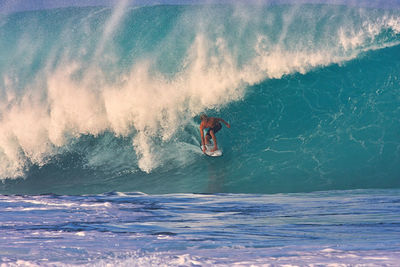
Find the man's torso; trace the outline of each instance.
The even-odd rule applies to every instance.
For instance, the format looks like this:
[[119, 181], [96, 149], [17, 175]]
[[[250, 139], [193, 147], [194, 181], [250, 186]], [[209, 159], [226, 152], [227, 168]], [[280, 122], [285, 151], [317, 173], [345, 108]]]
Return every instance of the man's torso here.
[[217, 126], [219, 122], [217, 118], [215, 118], [209, 117], [205, 123], [204, 122], [204, 127], [205, 129], [212, 128], [216, 127]]

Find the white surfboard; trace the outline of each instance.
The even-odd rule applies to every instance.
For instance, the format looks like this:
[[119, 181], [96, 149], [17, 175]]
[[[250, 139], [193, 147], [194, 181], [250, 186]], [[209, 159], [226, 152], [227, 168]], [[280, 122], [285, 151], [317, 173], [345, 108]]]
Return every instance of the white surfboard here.
[[[210, 144], [206, 145], [206, 147], [205, 154], [209, 156], [214, 157], [222, 156], [222, 150], [219, 150], [221, 149], [211, 152], [211, 150], [212, 150], [214, 146], [211, 144]], [[200, 147], [202, 151], [202, 147], [200, 145]]]

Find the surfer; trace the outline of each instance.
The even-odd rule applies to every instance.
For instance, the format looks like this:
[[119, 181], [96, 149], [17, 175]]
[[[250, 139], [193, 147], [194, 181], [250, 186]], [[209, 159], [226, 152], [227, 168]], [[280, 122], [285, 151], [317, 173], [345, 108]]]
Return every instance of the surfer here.
[[[221, 118], [209, 117], [205, 114], [200, 115], [201, 122], [200, 127], [201, 141], [203, 153], [205, 153], [206, 149], [206, 145], [210, 143], [210, 139], [212, 138], [214, 145], [213, 150], [212, 148], [211, 152], [218, 150], [217, 139], [216, 141], [215, 133], [217, 133], [222, 127], [221, 123], [219, 122], [223, 122], [226, 126], [226, 127], [230, 128], [230, 124]], [[204, 129], [208, 129], [206, 134], [204, 138]]]

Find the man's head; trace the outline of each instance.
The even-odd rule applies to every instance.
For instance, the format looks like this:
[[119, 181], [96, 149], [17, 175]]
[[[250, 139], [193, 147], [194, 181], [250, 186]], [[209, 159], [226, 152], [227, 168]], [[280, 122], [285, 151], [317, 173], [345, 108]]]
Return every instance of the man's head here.
[[200, 115], [201, 122], [202, 121], [203, 121], [207, 120], [208, 116], [207, 115], [203, 113], [203, 114]]

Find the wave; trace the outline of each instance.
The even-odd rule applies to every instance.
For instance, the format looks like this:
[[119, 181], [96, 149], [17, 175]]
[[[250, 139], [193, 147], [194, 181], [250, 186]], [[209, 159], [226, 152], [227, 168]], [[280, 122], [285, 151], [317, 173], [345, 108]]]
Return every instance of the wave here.
[[[385, 186], [399, 185], [393, 178], [398, 172], [398, 167], [386, 172], [382, 157], [398, 157], [397, 148], [385, 154], [388, 145], [398, 146], [393, 129], [396, 112], [381, 107], [385, 105], [393, 108], [398, 97], [396, 93], [398, 66], [390, 60], [398, 51], [400, 40], [399, 11], [327, 5], [218, 5], [130, 7], [127, 0], [113, 8], [85, 7], [24, 12], [2, 15], [0, 22], [0, 178], [5, 181], [4, 190], [19, 190], [15, 178], [27, 178], [25, 183], [46, 181], [47, 186], [39, 190], [55, 190], [51, 184], [60, 179], [64, 180], [63, 192], [95, 192], [119, 188], [128, 179], [133, 191], [177, 192], [184, 191], [241, 191], [239, 185], [247, 180], [255, 183], [243, 191], [291, 191], [362, 186], [362, 177], [368, 163], [377, 164], [369, 181], [388, 172]], [[221, 141], [226, 153], [215, 175], [229, 178], [212, 189], [187, 181], [187, 176], [202, 177], [204, 165], [198, 146], [198, 114], [204, 112], [227, 118], [234, 128], [221, 132]], [[171, 181], [172, 177], [180, 177], [186, 182], [164, 190], [165, 181]], [[337, 185], [335, 180], [351, 176], [356, 177], [355, 183]], [[292, 181], [294, 177], [309, 177], [300, 179], [301, 185]], [[77, 185], [70, 190], [70, 182], [75, 179]], [[88, 186], [83, 188], [78, 179], [83, 179]], [[372, 156], [366, 159], [365, 150]], [[376, 85], [365, 84], [366, 79]], [[155, 181], [160, 185], [153, 187]]]

